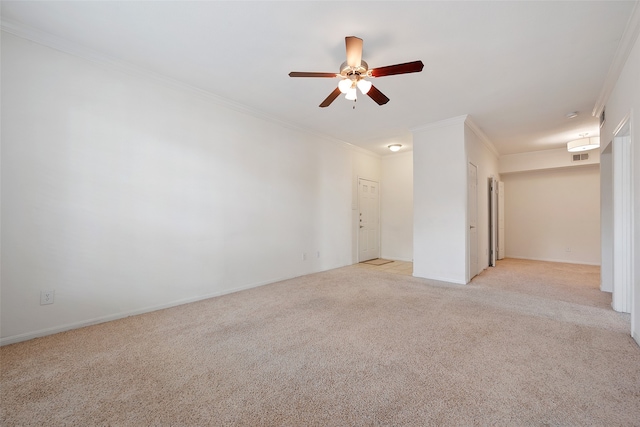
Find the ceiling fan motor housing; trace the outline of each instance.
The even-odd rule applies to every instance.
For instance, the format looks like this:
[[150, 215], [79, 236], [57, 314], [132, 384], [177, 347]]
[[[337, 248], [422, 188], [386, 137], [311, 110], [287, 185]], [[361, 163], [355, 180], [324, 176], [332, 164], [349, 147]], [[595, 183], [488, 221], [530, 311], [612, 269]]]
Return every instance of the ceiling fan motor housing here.
[[363, 78], [368, 77], [368, 64], [362, 59], [360, 65], [356, 67], [352, 67], [347, 64], [347, 62], [342, 63], [340, 70], [340, 75], [344, 78], [348, 78], [354, 81], [357, 81]]
[[346, 99], [355, 101], [356, 97], [356, 89], [360, 89], [362, 93], [367, 95], [379, 105], [385, 105], [390, 99], [372, 85], [370, 81], [364, 78], [380, 77], [392, 75], [420, 72], [424, 66], [422, 61], [416, 61], [382, 67], [380, 67], [370, 70], [367, 63], [362, 60], [362, 48], [363, 42], [360, 38], [353, 36], [349, 36], [345, 38], [347, 60], [340, 67], [340, 72], [337, 74], [325, 72], [293, 72], [289, 73], [289, 77], [299, 77], [342, 78], [338, 85], [320, 105], [322, 108], [327, 107], [343, 92]]

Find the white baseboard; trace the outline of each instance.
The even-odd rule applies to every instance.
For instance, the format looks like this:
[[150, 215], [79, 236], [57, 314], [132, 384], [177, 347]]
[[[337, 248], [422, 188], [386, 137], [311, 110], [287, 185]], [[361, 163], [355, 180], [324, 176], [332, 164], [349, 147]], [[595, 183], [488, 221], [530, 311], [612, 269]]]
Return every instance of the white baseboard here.
[[517, 256], [510, 255], [505, 258], [518, 259], [537, 261], [552, 262], [563, 263], [574, 264], [585, 265], [589, 265], [600, 266], [600, 263], [594, 263], [581, 261], [569, 260], [558, 259], [540, 258]]
[[461, 285], [466, 285], [467, 283], [463, 281], [459, 281], [454, 279], [443, 277], [435, 277], [431, 276], [429, 277], [417, 275], [415, 271], [414, 270], [413, 277], [426, 279], [429, 280], [433, 280], [443, 282], [447, 282], [448, 284]]
[[[9, 345], [70, 330], [98, 324], [164, 309], [217, 297], [270, 284], [299, 277], [302, 275], [293, 275], [289, 276], [271, 279], [237, 287], [223, 291], [177, 300], [162, 304], [108, 315], [89, 319], [26, 333], [0, 338], [0, 346]], [[315, 272], [310, 272], [303, 275], [317, 273]]]
[[413, 259], [400, 258], [396, 257], [391, 257], [382, 255], [380, 258], [393, 261], [412, 262], [413, 262]]

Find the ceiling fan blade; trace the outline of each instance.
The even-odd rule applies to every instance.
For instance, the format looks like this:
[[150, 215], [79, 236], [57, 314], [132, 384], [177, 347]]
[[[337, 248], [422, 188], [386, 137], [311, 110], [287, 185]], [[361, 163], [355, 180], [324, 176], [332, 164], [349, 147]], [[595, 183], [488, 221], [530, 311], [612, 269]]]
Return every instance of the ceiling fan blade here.
[[371, 70], [371, 77], [380, 77], [392, 75], [412, 73], [417, 72], [422, 72], [424, 65], [420, 60], [411, 62], [376, 68]]
[[345, 37], [346, 49], [347, 65], [351, 67], [359, 67], [361, 64], [363, 45], [363, 40], [357, 37], [349, 36]]
[[323, 108], [329, 106], [341, 93], [340, 89], [336, 88], [319, 106]]
[[290, 72], [289, 75], [291, 77], [311, 77], [330, 78], [334, 78], [338, 76], [336, 73], [316, 72]]
[[378, 105], [382, 105], [386, 104], [389, 100], [389, 98], [381, 92], [374, 86], [372, 85], [367, 94], [370, 98], [374, 100]]

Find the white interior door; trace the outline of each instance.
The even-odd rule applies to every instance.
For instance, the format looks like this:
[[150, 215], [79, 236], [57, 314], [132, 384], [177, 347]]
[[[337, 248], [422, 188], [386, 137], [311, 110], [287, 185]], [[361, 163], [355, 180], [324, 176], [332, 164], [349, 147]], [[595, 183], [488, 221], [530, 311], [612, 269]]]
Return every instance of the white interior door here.
[[489, 236], [489, 266], [495, 266], [498, 252], [498, 221], [497, 182], [496, 178], [490, 177], [489, 180], [489, 229], [490, 227]]
[[359, 262], [379, 258], [380, 254], [379, 223], [379, 186], [377, 182], [360, 178], [358, 181], [359, 217], [358, 245], [359, 251]]
[[497, 220], [498, 224], [497, 237], [498, 241], [497, 246], [497, 259], [504, 259], [506, 255], [505, 254], [505, 197], [504, 182], [500, 181], [498, 183], [497, 202], [498, 206], [497, 213]]
[[478, 248], [477, 225], [477, 166], [469, 162], [468, 167], [468, 224], [469, 222], [468, 237], [469, 247], [468, 251], [469, 255], [469, 280], [478, 274]]

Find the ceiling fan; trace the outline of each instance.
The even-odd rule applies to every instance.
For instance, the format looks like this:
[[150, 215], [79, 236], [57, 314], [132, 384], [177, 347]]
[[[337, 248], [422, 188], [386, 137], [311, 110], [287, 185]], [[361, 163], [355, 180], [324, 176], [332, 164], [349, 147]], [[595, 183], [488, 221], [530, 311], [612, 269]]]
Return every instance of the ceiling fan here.
[[410, 73], [421, 72], [424, 66], [422, 61], [416, 61], [370, 69], [369, 70], [368, 65], [362, 58], [362, 54], [363, 40], [357, 37], [351, 36], [345, 37], [346, 47], [346, 55], [347, 59], [340, 67], [340, 73], [316, 72], [293, 72], [289, 73], [289, 77], [304, 77], [337, 78], [341, 79], [337, 87], [320, 105], [320, 107], [327, 107], [343, 92], [346, 99], [355, 101], [357, 97], [356, 87], [364, 94], [366, 94], [379, 105], [385, 105], [390, 99], [364, 78], [371, 78]]

